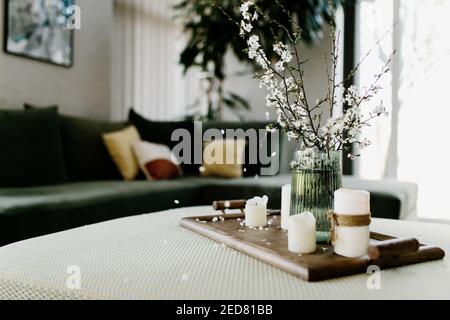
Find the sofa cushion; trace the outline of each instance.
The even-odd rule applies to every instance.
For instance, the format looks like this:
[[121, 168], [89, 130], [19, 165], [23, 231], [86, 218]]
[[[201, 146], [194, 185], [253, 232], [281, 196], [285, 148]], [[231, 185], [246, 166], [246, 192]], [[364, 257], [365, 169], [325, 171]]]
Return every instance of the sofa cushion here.
[[254, 197], [267, 195], [269, 198], [268, 207], [272, 209], [279, 209], [281, 205], [281, 186], [290, 182], [290, 176], [285, 176], [281, 177], [277, 176], [271, 177], [247, 177], [239, 179], [226, 179], [211, 177], [203, 177], [201, 178], [193, 177], [182, 179], [185, 181], [197, 185], [202, 186], [202, 204], [207, 205], [211, 205], [213, 201], [220, 200], [249, 199]]
[[[124, 122], [117, 123], [104, 121], [93, 120], [85, 118], [73, 116], [60, 115], [59, 120], [66, 167], [70, 181], [118, 180], [122, 179], [119, 171], [110, 156], [102, 139], [102, 134], [126, 128], [128, 124]], [[25, 104], [25, 109], [31, 110], [38, 108], [29, 104]]]
[[244, 159], [244, 151], [246, 143], [244, 139], [224, 139], [222, 140], [216, 140], [205, 142], [203, 150], [203, 164], [201, 170], [201, 176], [207, 177], [208, 176], [212, 176], [226, 178], [242, 178], [242, 167]]
[[127, 123], [114, 123], [103, 121], [99, 121], [70, 116], [60, 116], [61, 130], [63, 144], [70, 181], [120, 180], [121, 178], [120, 173], [110, 156], [102, 139], [102, 134], [122, 129], [126, 127]]
[[134, 126], [129, 126], [127, 128], [109, 133], [103, 135], [103, 139], [106, 146], [111, 157], [115, 163], [125, 181], [133, 181], [139, 173], [139, 165], [133, 147], [134, 143], [141, 141], [139, 134]]
[[200, 187], [182, 180], [172, 180], [170, 181], [138, 181], [128, 182], [118, 181], [82, 182], [43, 187], [15, 189], [0, 189], [0, 246], [21, 240], [121, 217], [159, 211], [171, 208], [199, 205], [201, 201]]
[[56, 108], [44, 109], [46, 110], [18, 111], [14, 111], [0, 110], [0, 152], [2, 156], [0, 158], [0, 187], [21, 187], [62, 183], [67, 181], [67, 174], [65, 165], [57, 112]]
[[[203, 186], [203, 190], [202, 195], [204, 204], [210, 204], [216, 200], [249, 199], [255, 196], [267, 195], [269, 199], [268, 207], [275, 209], [280, 209], [281, 205], [281, 186], [291, 183], [291, 176], [287, 174], [270, 177], [262, 177], [227, 180], [215, 178], [189, 178], [190, 183]], [[378, 218], [399, 219], [407, 216], [407, 211], [415, 210], [416, 202], [416, 194], [414, 190], [414, 185], [402, 182], [384, 181], [369, 181], [358, 179], [351, 177], [343, 177], [343, 186], [347, 188], [354, 188], [368, 190], [371, 194], [371, 204], [372, 216]]]
[[[258, 195], [268, 195], [270, 208], [279, 209], [281, 201], [281, 186], [290, 183], [290, 174], [271, 177], [249, 178], [227, 180], [216, 178], [188, 177], [176, 180], [162, 181], [142, 181], [126, 182], [120, 181], [86, 182], [43, 187], [14, 189], [0, 189], [0, 246], [20, 240], [107, 220], [132, 215], [153, 212], [172, 208], [199, 205], [209, 205], [215, 200], [248, 199]], [[344, 187], [356, 187], [368, 190], [371, 194], [372, 215], [376, 217], [398, 219], [404, 208], [415, 209], [414, 196], [409, 184], [398, 182], [380, 182], [384, 189], [361, 180], [344, 177]]]
[[[166, 122], [152, 121], [144, 118], [135, 111], [132, 108], [129, 113], [129, 122], [136, 127], [142, 139], [149, 142], [166, 145], [172, 150], [179, 142], [177, 141], [172, 141], [172, 133], [177, 129], [182, 129], [187, 130], [193, 140], [194, 134], [194, 123], [191, 121], [184, 121]], [[189, 164], [185, 163], [180, 164], [185, 175], [198, 175], [201, 164], [194, 164], [194, 152], [193, 154], [194, 146], [191, 142], [191, 160]]]
[[[278, 150], [272, 150], [272, 139], [275, 139], [275, 135], [266, 132], [266, 128], [269, 123], [265, 122], [233, 122], [211, 121], [203, 122], [202, 130], [203, 128], [203, 133], [210, 129], [216, 129], [221, 130], [224, 137], [226, 137], [226, 130], [229, 129], [233, 130], [242, 129], [245, 135], [247, 130], [252, 129], [256, 130], [258, 141], [256, 146], [256, 151], [258, 155], [256, 163], [251, 163], [250, 153], [252, 149], [250, 145], [248, 136], [237, 138], [244, 138], [247, 142], [245, 149], [245, 160], [243, 168], [244, 170], [243, 175], [247, 177], [253, 177], [257, 175], [261, 175], [261, 169], [264, 167], [270, 167], [270, 164], [263, 164], [259, 156], [260, 150], [263, 144], [267, 144], [268, 148], [265, 151], [265, 156], [270, 157], [274, 151], [279, 153], [276, 155], [283, 154], [279, 148], [281, 147], [279, 140], [273, 141], [278, 148]], [[271, 172], [272, 175], [277, 174], [279, 169], [275, 167], [275, 171]]]

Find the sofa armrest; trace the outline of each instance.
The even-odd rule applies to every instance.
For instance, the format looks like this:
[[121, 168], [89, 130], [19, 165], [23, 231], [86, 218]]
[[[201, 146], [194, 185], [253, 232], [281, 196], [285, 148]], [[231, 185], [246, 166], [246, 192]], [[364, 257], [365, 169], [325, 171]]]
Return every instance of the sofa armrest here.
[[[412, 183], [402, 182], [393, 179], [373, 180], [365, 180], [350, 176], [345, 176], [343, 179], [343, 186], [347, 188], [356, 189], [361, 189], [369, 191], [372, 195], [372, 201], [371, 205], [374, 212], [383, 212], [383, 216], [384, 218], [388, 217], [394, 219], [400, 219], [402, 220], [414, 218], [417, 210], [417, 198], [418, 190], [417, 185]], [[399, 210], [393, 210], [394, 208]]]

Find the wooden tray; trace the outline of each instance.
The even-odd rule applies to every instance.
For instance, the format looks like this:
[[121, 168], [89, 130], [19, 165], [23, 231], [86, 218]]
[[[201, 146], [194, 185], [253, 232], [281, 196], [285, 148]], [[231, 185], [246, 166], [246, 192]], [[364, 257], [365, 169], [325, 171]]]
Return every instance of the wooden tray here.
[[[286, 231], [281, 230], [279, 212], [274, 212], [267, 218], [273, 223], [264, 230], [257, 230], [241, 226], [239, 219], [244, 219], [244, 215], [240, 213], [236, 214], [217, 215], [185, 218], [179, 223], [186, 228], [262, 261], [302, 279], [311, 282], [357, 274], [366, 273], [369, 266], [376, 265], [383, 269], [397, 267], [429, 261], [441, 259], [446, 255], [443, 250], [435, 246], [421, 245], [419, 251], [387, 260], [371, 261], [368, 256], [354, 259], [342, 257], [335, 254], [331, 245], [318, 245], [316, 253], [305, 255], [294, 254], [288, 251], [288, 240]], [[394, 237], [376, 233], [371, 233], [371, 242], [375, 242], [394, 239]], [[212, 222], [214, 217], [223, 217], [224, 221]]]

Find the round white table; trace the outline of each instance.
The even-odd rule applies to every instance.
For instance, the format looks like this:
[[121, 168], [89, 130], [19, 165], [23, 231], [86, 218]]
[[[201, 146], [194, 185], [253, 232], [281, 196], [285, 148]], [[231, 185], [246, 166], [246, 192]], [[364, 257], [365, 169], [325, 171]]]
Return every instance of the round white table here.
[[[307, 283], [286, 273], [183, 228], [178, 223], [180, 218], [212, 213], [210, 206], [179, 209], [115, 220], [88, 226], [24, 241], [0, 248], [0, 299], [450, 299], [450, 267], [448, 259], [383, 271], [380, 274], [380, 288], [370, 290], [367, 285], [370, 275], [364, 274], [315, 283]], [[373, 231], [401, 237], [416, 237], [422, 242], [439, 246], [450, 254], [450, 226], [444, 225], [374, 219], [371, 227]]]

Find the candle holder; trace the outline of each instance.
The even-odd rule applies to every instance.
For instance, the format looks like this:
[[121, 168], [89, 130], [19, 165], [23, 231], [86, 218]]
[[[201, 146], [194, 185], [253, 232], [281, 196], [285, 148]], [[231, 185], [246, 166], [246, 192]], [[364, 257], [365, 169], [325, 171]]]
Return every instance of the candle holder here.
[[309, 150], [304, 151], [296, 151], [294, 157], [292, 164], [292, 186], [290, 215], [296, 215], [306, 211], [310, 212], [315, 216], [317, 225], [317, 238], [319, 242], [324, 242], [328, 241], [331, 224], [328, 218], [328, 212], [333, 208], [334, 192], [342, 187], [342, 171], [341, 167], [342, 153], [337, 151], [323, 152]]

